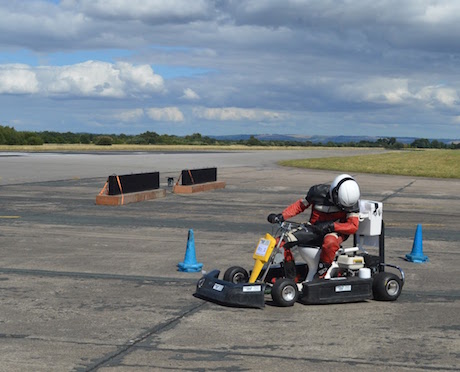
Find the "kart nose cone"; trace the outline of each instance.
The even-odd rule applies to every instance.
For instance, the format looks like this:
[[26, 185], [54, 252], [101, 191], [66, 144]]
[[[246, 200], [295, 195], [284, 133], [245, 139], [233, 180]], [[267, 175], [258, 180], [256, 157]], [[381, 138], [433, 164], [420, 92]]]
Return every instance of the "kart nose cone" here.
[[265, 290], [265, 284], [259, 283], [233, 283], [218, 279], [220, 271], [218, 270], [212, 270], [197, 281], [195, 296], [202, 299], [228, 306], [240, 307], [263, 308], [265, 304], [264, 294]]

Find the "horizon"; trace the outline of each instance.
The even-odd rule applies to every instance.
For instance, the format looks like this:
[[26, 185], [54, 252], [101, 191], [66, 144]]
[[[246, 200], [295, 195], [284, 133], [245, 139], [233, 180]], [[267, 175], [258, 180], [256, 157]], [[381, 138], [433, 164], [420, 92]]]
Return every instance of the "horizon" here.
[[[147, 131], [129, 134], [125, 133], [95, 132], [76, 132], [68, 131], [65, 132], [45, 130], [41, 131], [32, 131], [30, 132], [41, 133], [46, 132], [63, 134], [68, 133], [77, 135], [110, 136], [112, 135], [119, 136], [123, 135], [128, 136], [138, 136], [148, 132], [155, 133], [159, 135], [183, 137], [190, 136], [197, 134], [206, 137], [218, 139], [228, 137], [239, 137], [241, 138], [254, 136], [255, 137], [262, 141], [269, 141], [260, 137], [274, 137], [273, 140], [281, 140], [278, 138], [288, 138], [280, 141], [308, 141], [309, 139], [318, 140], [318, 138], [334, 139], [341, 138], [359, 138], [370, 141], [379, 139], [392, 138], [404, 140], [427, 139], [431, 141], [436, 140], [446, 142], [455, 142], [460, 141], [460, 138], [448, 137], [441, 137], [435, 138], [411, 136], [383, 136], [361, 135], [345, 135], [341, 134], [331, 135], [319, 135], [317, 134], [309, 135], [298, 133], [285, 134], [275, 133], [247, 133], [223, 134], [221, 135], [201, 133], [197, 132], [178, 135], [167, 133], [158, 133], [154, 131]], [[0, 122], [0, 127], [9, 125], [2, 125]]]

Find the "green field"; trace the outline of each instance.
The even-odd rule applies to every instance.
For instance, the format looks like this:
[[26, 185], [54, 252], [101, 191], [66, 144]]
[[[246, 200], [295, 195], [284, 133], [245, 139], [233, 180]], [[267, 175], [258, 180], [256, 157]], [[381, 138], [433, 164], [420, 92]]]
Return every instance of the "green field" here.
[[396, 151], [383, 154], [366, 155], [343, 157], [336, 157], [312, 159], [280, 161], [279, 165], [294, 167], [314, 169], [335, 170], [340, 172], [385, 174], [415, 176], [441, 178], [460, 178], [460, 151], [456, 150], [418, 150], [416, 151]]

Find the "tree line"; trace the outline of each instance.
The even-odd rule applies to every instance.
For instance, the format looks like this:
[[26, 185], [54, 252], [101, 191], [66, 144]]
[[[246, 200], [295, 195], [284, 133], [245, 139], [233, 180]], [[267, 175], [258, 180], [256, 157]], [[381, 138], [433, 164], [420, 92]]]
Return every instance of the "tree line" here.
[[115, 134], [100, 134], [44, 131], [40, 132], [24, 131], [16, 131], [14, 127], [4, 126], [0, 125], [0, 145], [32, 145], [55, 144], [93, 144], [103, 146], [109, 146], [113, 144], [127, 144], [146, 145], [150, 144], [163, 145], [231, 145], [262, 146], [282, 146], [309, 147], [313, 146], [322, 147], [381, 147], [389, 149], [418, 148], [459, 149], [460, 143], [447, 144], [438, 140], [418, 139], [409, 144], [404, 144], [397, 141], [395, 137], [381, 138], [375, 141], [362, 140], [357, 142], [349, 142], [339, 143], [331, 141], [324, 142], [277, 140], [260, 140], [253, 136], [248, 139], [234, 140], [220, 140], [207, 136], [203, 136], [199, 133], [183, 136], [169, 135], [165, 134], [161, 135], [155, 132], [148, 131], [137, 135]]

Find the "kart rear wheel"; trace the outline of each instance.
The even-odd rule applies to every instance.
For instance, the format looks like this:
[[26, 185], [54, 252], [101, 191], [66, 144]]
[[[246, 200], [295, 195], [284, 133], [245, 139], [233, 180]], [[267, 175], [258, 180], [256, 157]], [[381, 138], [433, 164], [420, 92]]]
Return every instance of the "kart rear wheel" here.
[[293, 306], [299, 297], [299, 293], [297, 285], [292, 279], [285, 278], [281, 278], [276, 280], [272, 288], [271, 293], [272, 298], [275, 304], [279, 306], [284, 307]]
[[247, 283], [249, 280], [249, 275], [247, 271], [243, 268], [238, 266], [234, 266], [229, 268], [225, 271], [223, 278], [224, 281], [227, 281], [235, 284], [240, 283]]
[[396, 275], [392, 273], [380, 272], [374, 276], [373, 281], [373, 295], [375, 300], [382, 301], [393, 301], [397, 299], [401, 293], [402, 289], [402, 282], [400, 278]]

